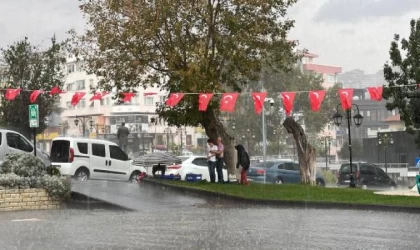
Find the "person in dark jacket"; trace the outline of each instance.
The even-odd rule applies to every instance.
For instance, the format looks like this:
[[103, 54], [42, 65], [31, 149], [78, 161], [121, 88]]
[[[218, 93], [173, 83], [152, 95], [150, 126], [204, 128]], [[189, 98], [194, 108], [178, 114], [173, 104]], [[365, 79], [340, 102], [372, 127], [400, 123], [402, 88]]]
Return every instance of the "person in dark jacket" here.
[[241, 174], [241, 178], [240, 183], [245, 185], [249, 185], [248, 179], [246, 174], [250, 166], [250, 160], [248, 154], [245, 149], [242, 145], [239, 144], [235, 146], [235, 148], [237, 151], [237, 161], [236, 168], [242, 167]]

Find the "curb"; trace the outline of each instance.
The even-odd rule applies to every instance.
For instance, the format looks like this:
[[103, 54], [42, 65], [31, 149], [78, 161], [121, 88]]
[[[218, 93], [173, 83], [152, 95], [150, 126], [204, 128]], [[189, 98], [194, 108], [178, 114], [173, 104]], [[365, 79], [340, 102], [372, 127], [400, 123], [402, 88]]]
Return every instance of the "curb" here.
[[63, 203], [65, 204], [63, 208], [68, 209], [79, 209], [86, 210], [99, 209], [114, 210], [118, 210], [135, 211], [135, 210], [124, 206], [96, 198], [91, 197], [85, 194], [73, 191], [71, 193], [71, 197], [68, 201]]
[[289, 208], [303, 208], [326, 209], [360, 210], [364, 210], [393, 212], [416, 213], [416, 214], [420, 213], [420, 207], [401, 206], [385, 205], [354, 204], [326, 202], [304, 201], [296, 201], [274, 200], [266, 200], [247, 198], [240, 197], [232, 195], [199, 189], [187, 187], [178, 186], [160, 182], [155, 180], [145, 178], [141, 182], [145, 184], [169, 188], [183, 193], [189, 195], [197, 195], [211, 198], [222, 199], [231, 202], [238, 202], [249, 205]]

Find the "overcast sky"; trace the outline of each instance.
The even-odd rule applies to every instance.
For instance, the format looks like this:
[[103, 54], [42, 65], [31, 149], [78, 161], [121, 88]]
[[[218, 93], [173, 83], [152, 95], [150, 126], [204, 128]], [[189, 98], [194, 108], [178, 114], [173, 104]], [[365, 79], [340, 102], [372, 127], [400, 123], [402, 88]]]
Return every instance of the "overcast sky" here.
[[[290, 39], [300, 40], [300, 48], [305, 48], [319, 55], [318, 62], [333, 65], [342, 66], [344, 71], [358, 68], [371, 73], [381, 69], [388, 56], [389, 45], [395, 33], [401, 34], [405, 38], [409, 33], [409, 21], [413, 18], [420, 18], [420, 0], [300, 0], [289, 12], [291, 18], [296, 19], [296, 26], [290, 34]], [[3, 47], [25, 36], [29, 36], [30, 40], [36, 44], [42, 44], [48, 41], [49, 37], [54, 33], [61, 39], [65, 38], [65, 32], [70, 29], [82, 30], [84, 26], [84, 21], [79, 11], [77, 0], [0, 0], [1, 4], [0, 11], [0, 47]]]

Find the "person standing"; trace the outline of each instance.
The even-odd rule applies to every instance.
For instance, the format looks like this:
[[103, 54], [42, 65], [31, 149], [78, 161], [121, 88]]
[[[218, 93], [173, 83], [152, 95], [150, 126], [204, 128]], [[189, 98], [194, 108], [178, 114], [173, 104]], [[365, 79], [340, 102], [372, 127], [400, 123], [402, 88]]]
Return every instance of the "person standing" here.
[[247, 178], [247, 174], [246, 174], [250, 166], [250, 160], [248, 154], [245, 149], [241, 144], [239, 144], [235, 146], [235, 148], [237, 151], [237, 162], [236, 167], [238, 170], [241, 166], [240, 183], [245, 185], [249, 185], [249, 183]]
[[128, 128], [126, 127], [125, 126], [125, 122], [122, 122], [120, 127], [118, 128], [117, 132], [117, 136], [119, 143], [119, 145], [123, 151], [127, 153], [126, 151], [127, 149], [128, 140], [128, 136], [130, 133]]
[[[216, 153], [215, 153], [219, 148], [215, 145], [213, 140], [212, 139], [208, 139], [207, 141], [209, 148], [208, 157], [207, 155], [208, 161], [208, 166], [209, 170], [210, 180], [211, 183], [215, 183], [215, 177], [216, 159]], [[211, 152], [215, 152], [213, 153]]]
[[217, 161], [216, 163], [216, 167], [218, 179], [219, 184], [224, 182], [223, 174], [224, 156], [224, 146], [222, 142], [222, 138], [218, 136], [217, 141], [217, 148], [216, 152], [215, 150], [209, 151], [216, 154]]

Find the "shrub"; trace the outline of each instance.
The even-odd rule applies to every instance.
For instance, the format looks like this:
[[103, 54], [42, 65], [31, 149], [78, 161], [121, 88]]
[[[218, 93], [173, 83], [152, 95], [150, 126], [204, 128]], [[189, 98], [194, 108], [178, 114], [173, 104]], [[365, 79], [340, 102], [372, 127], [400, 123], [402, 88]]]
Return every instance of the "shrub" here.
[[42, 161], [42, 160], [35, 156], [31, 154], [23, 153], [11, 153], [5, 157], [4, 161], [1, 167], [1, 173], [6, 174], [10, 173], [14, 173], [19, 176], [25, 177], [34, 176], [42, 176], [46, 174], [46, 167]]
[[322, 171], [326, 184], [336, 184], [337, 182], [337, 178], [336, 176], [332, 171], [323, 169]]
[[8, 174], [0, 174], [0, 189], [14, 188], [18, 189], [33, 188], [41, 188], [45, 189], [50, 196], [55, 199], [59, 200], [63, 200], [67, 199], [70, 195], [71, 191], [71, 184], [70, 180], [62, 177], [45, 175], [43, 176], [37, 176], [27, 177], [19, 176], [13, 173]]

